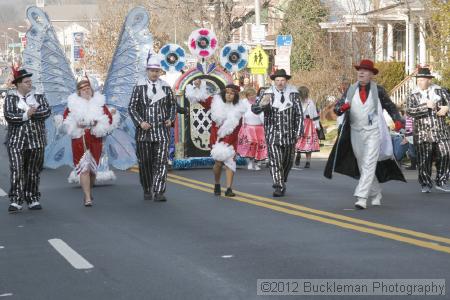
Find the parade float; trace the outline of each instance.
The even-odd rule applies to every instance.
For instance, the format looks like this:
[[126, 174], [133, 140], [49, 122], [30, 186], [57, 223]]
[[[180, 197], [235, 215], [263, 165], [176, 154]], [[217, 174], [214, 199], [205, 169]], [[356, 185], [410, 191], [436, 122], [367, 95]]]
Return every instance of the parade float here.
[[[159, 52], [162, 66], [167, 73], [181, 72], [173, 86], [179, 105], [184, 108], [184, 114], [178, 114], [174, 129], [174, 135], [175, 157], [172, 163], [172, 169], [185, 169], [199, 167], [212, 166], [214, 162], [210, 155], [209, 139], [211, 123], [210, 111], [206, 110], [199, 104], [191, 104], [185, 97], [186, 87], [197, 79], [203, 80], [206, 84], [208, 93], [212, 95], [217, 93], [227, 85], [232, 83], [232, 72], [238, 72], [247, 66], [248, 53], [243, 45], [233, 43], [225, 45], [221, 50], [219, 56], [220, 65], [212, 59], [218, 47], [218, 41], [213, 31], [205, 28], [201, 28], [192, 32], [188, 40], [189, 49], [192, 55], [198, 59], [197, 63], [194, 67], [186, 68], [186, 55], [184, 50], [180, 45], [170, 44], [163, 46]], [[238, 164], [245, 164], [245, 160], [238, 158]]]

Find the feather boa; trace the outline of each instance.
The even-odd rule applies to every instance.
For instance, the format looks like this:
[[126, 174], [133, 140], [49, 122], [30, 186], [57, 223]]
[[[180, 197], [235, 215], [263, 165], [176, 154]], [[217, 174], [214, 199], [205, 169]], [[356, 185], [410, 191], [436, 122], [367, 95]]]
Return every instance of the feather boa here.
[[[228, 103], [224, 103], [220, 95], [215, 95], [213, 98], [211, 108], [211, 117], [218, 127], [218, 139], [222, 138], [232, 133], [239, 124], [247, 109], [246, 105], [241, 100], [235, 105]], [[235, 151], [232, 145], [222, 142], [216, 142], [212, 147], [211, 154], [212, 158], [217, 161], [222, 161], [230, 169], [234, 172], [236, 171]]]
[[91, 133], [97, 137], [102, 137], [107, 135], [113, 131], [114, 129], [118, 127], [120, 120], [120, 114], [118, 113], [114, 114], [112, 124], [110, 124], [108, 116], [104, 112], [103, 107], [105, 104], [105, 97], [99, 93], [95, 93], [93, 97], [89, 101], [82, 98], [75, 93], [68, 97], [68, 104], [69, 114], [63, 122], [67, 132], [72, 138], [79, 138], [83, 135], [84, 129], [78, 127], [78, 123], [82, 122], [86, 124], [91, 124], [97, 122], [96, 126], [91, 127]]
[[209, 94], [206, 87], [206, 82], [202, 80], [201, 83], [200, 88], [196, 88], [196, 87], [190, 84], [186, 86], [185, 94], [187, 99], [192, 103], [196, 103], [205, 101], [210, 95]]
[[238, 126], [241, 119], [245, 113], [247, 108], [244, 103], [240, 101], [235, 105], [228, 103], [224, 103], [220, 95], [215, 95], [213, 98], [211, 108], [211, 117], [218, 127], [218, 137], [222, 138], [232, 133], [237, 126]]
[[234, 159], [235, 155], [235, 151], [233, 147], [230, 145], [226, 143], [222, 142], [216, 142], [212, 147], [211, 153], [211, 157], [216, 161], [219, 161], [224, 162], [225, 165], [234, 172], [236, 171], [236, 162]]

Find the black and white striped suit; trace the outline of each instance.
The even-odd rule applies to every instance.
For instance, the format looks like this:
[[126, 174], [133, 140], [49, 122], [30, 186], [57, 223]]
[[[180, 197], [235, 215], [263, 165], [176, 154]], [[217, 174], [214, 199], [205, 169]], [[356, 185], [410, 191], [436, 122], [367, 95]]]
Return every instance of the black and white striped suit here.
[[[443, 89], [437, 86], [433, 86], [427, 93], [413, 92], [407, 99], [407, 114], [414, 118], [414, 145], [416, 149], [418, 162], [419, 182], [422, 186], [433, 187], [433, 182], [431, 178], [433, 156], [435, 159], [437, 172], [435, 182], [439, 186], [446, 184], [448, 182], [450, 174], [450, 133], [448, 127], [445, 122], [446, 117], [441, 117], [437, 115], [439, 106], [449, 106], [450, 102], [450, 95]], [[428, 109], [426, 101], [430, 99], [435, 101], [437, 109]]]
[[292, 92], [284, 96], [289, 98], [292, 103], [291, 107], [283, 110], [273, 107], [274, 98], [274, 94], [272, 94], [271, 104], [263, 107], [260, 106], [261, 97], [252, 107], [252, 111], [256, 114], [264, 112], [264, 125], [266, 142], [268, 147], [269, 166], [273, 181], [273, 187], [284, 190], [286, 187], [285, 182], [287, 181], [288, 175], [292, 167], [295, 154], [295, 145], [298, 139], [303, 134], [303, 114], [298, 91], [292, 88]]
[[[166, 187], [168, 156], [168, 148], [170, 140], [170, 129], [166, 127], [165, 121], [169, 120], [174, 122], [176, 114], [176, 102], [171, 89], [166, 83], [160, 80], [159, 82], [166, 96], [152, 104], [151, 99], [147, 96], [148, 86], [145, 84], [135, 86], [130, 101], [128, 109], [131, 117], [136, 127], [136, 150], [139, 166], [141, 184], [146, 194], [156, 193], [161, 194], [165, 192]], [[150, 124], [150, 129], [145, 130], [140, 127], [141, 122], [146, 122]]]
[[[46, 144], [45, 119], [50, 116], [51, 110], [47, 101], [43, 95], [35, 94], [34, 97], [39, 106], [35, 114], [29, 120], [24, 120], [24, 116], [25, 110], [19, 107], [19, 94], [14, 92], [6, 97], [4, 105], [4, 117], [8, 124], [8, 130], [5, 144], [8, 151], [10, 166], [10, 177], [11, 185], [9, 195], [11, 202], [21, 205], [24, 201], [29, 204], [40, 199], [39, 185], [40, 179], [40, 173], [43, 167], [44, 155], [44, 151]], [[24, 102], [28, 101], [25, 97]]]

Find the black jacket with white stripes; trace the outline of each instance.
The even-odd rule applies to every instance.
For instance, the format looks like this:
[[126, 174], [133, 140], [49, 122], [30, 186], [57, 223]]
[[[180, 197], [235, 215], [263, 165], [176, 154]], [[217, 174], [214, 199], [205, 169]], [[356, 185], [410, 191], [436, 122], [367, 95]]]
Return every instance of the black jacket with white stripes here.
[[[281, 111], [271, 105], [268, 105], [261, 107], [259, 103], [263, 97], [259, 98], [256, 103], [252, 105], [251, 110], [256, 114], [264, 113], [264, 125], [266, 141], [267, 144], [280, 145], [292, 145], [296, 143], [298, 139], [303, 133], [303, 111], [301, 106], [300, 97], [298, 92], [291, 92], [289, 95], [291, 101], [293, 105], [291, 107]], [[274, 102], [274, 94], [272, 94], [271, 104]]]
[[[414, 120], [414, 130], [413, 134], [415, 143], [432, 142], [438, 142], [442, 140], [450, 140], [450, 134], [446, 120], [446, 116], [437, 116], [438, 109], [428, 109], [426, 102], [421, 103], [421, 93], [417, 91], [407, 97], [407, 107], [406, 111]], [[434, 92], [435, 96], [429, 95], [436, 98], [434, 100], [437, 106], [450, 106], [450, 94], [440, 87], [435, 87]]]
[[[147, 95], [147, 84], [143, 85], [136, 85], [133, 90], [128, 109], [131, 118], [136, 127], [136, 141], [144, 142], [170, 141], [170, 132], [166, 126], [164, 122], [171, 119], [172, 123], [175, 121], [177, 105], [171, 89], [169, 86], [162, 86], [163, 91], [165, 92], [166, 96], [152, 104]], [[151, 126], [149, 130], [144, 130], [139, 126], [143, 122], [148, 122]]]
[[11, 93], [5, 98], [4, 107], [4, 117], [8, 124], [8, 132], [6, 138], [5, 144], [8, 147], [20, 149], [31, 149], [44, 148], [46, 145], [46, 138], [45, 121], [51, 114], [51, 109], [44, 95], [40, 94], [35, 94], [34, 96], [39, 106], [34, 115], [26, 121], [23, 120], [24, 110], [18, 107], [19, 97], [16, 93]]

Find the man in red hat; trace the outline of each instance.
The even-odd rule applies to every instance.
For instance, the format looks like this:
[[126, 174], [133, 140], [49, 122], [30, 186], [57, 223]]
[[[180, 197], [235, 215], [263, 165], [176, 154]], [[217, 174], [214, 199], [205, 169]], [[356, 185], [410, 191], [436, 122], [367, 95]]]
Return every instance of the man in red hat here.
[[303, 133], [303, 113], [300, 101], [300, 96], [298, 90], [293, 86], [287, 83], [291, 76], [287, 74], [284, 69], [280, 69], [269, 77], [274, 81], [274, 85], [264, 91], [264, 95], [253, 104], [251, 110], [256, 114], [264, 113], [264, 127], [268, 152], [269, 162], [269, 166], [273, 181], [274, 190], [273, 197], [281, 197], [285, 195], [287, 179], [293, 164], [295, 153], [295, 145], [298, 139]]
[[328, 160], [324, 175], [330, 179], [333, 171], [357, 178], [359, 182], [353, 195], [357, 198], [355, 205], [356, 209], [366, 209], [369, 198], [372, 205], [377, 206], [381, 205], [382, 194], [379, 182], [385, 182], [389, 180], [395, 180], [406, 181], [394, 158], [392, 143], [388, 128], [383, 115], [384, 108], [395, 122], [395, 130], [400, 130], [403, 126], [403, 121], [395, 105], [390, 99], [385, 89], [374, 82], [373, 78], [378, 72], [371, 60], [362, 60], [359, 65], [355, 66], [358, 81], [349, 87], [342, 98], [336, 103], [335, 110], [337, 115], [345, 114], [341, 131]]
[[434, 77], [431, 73], [429, 68], [419, 68], [417, 76], [417, 87], [407, 99], [407, 113], [414, 118], [414, 145], [416, 150], [418, 161], [418, 178], [422, 188], [422, 193], [430, 193], [433, 186], [433, 180], [431, 180], [433, 155], [435, 158], [437, 172], [436, 173], [435, 185], [436, 189], [446, 192], [450, 192], [450, 188], [448, 184], [450, 173], [450, 133], [446, 121], [449, 110], [450, 96], [447, 91], [439, 86], [432, 83]]
[[10, 177], [11, 185], [9, 195], [10, 203], [8, 210], [11, 213], [19, 212], [22, 208], [23, 201], [27, 202], [29, 210], [38, 210], [42, 209], [40, 202], [41, 195], [39, 191], [40, 173], [42, 169], [44, 160], [44, 151], [46, 144], [46, 139], [45, 120], [50, 116], [51, 111], [48, 103], [43, 94], [35, 94], [32, 90], [32, 85], [31, 74], [24, 69], [18, 70], [13, 69], [14, 80], [11, 82], [18, 88], [6, 97], [4, 105], [4, 115], [8, 125], [8, 131], [6, 143], [10, 164]]

